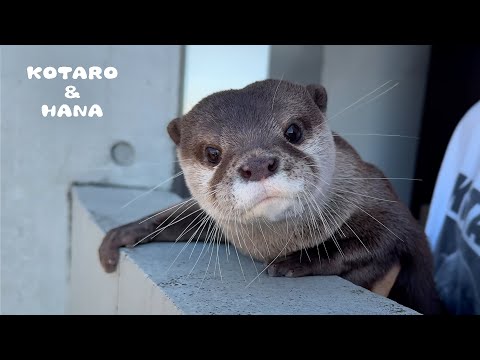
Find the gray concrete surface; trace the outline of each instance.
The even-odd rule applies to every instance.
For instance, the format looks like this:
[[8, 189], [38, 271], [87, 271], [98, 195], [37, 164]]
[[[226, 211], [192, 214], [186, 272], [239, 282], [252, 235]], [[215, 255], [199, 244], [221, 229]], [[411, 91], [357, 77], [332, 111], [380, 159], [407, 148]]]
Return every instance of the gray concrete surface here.
[[263, 268], [262, 264], [252, 262], [250, 258], [236, 254], [233, 248], [208, 246], [203, 243], [186, 245], [182, 243], [153, 243], [123, 250], [119, 271], [113, 274], [104, 274], [97, 260], [97, 249], [104, 233], [113, 227], [154, 212], [178, 200], [175, 195], [162, 192], [154, 192], [134, 203], [128, 211], [118, 209], [122, 204], [140, 193], [133, 190], [86, 186], [74, 188], [74, 196], [72, 260], [72, 285], [70, 313], [155, 314], [380, 314], [415, 314], [417, 313], [392, 301], [372, 293], [338, 277], [272, 278], [263, 273], [251, 285], [246, 286]]

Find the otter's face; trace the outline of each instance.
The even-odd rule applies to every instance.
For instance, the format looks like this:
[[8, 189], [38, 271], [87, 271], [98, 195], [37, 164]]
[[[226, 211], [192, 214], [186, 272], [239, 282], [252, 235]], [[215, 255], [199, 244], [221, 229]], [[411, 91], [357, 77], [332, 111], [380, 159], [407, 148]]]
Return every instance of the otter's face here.
[[168, 127], [169, 134], [177, 145], [177, 151], [188, 188], [203, 209], [219, 222], [237, 222], [248, 223], [262, 218], [271, 221], [280, 221], [312, 209], [320, 210], [323, 206], [322, 197], [327, 198], [326, 184], [330, 182], [334, 170], [335, 154], [333, 139], [325, 118], [326, 102], [326, 93], [323, 87], [313, 86], [306, 87], [282, 81], [268, 80], [252, 84], [240, 90], [232, 90], [216, 93], [203, 99], [186, 115], [171, 122]]

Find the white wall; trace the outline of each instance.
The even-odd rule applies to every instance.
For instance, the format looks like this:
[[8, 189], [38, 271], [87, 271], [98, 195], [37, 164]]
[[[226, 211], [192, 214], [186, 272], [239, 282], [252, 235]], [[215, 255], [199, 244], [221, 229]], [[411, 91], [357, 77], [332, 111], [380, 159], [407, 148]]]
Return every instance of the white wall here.
[[[1, 51], [1, 173], [1, 297], [2, 313], [45, 314], [64, 313], [68, 277], [69, 241], [69, 201], [67, 195], [70, 184], [74, 181], [87, 181], [137, 186], [153, 186], [172, 175], [174, 156], [173, 147], [166, 131], [166, 124], [177, 115], [180, 66], [180, 46], [2, 46]], [[27, 80], [26, 69], [29, 66], [114, 66], [119, 70], [118, 78], [113, 80]], [[101, 118], [44, 118], [41, 114], [41, 104], [59, 105], [64, 104], [101, 104], [105, 115]], [[112, 161], [110, 153], [111, 146], [118, 141], [127, 141], [134, 147], [135, 159], [132, 166], [119, 166]], [[82, 98], [74, 100], [65, 99], [64, 92], [66, 85], [75, 85]], [[168, 189], [171, 182], [167, 182], [160, 188]]]

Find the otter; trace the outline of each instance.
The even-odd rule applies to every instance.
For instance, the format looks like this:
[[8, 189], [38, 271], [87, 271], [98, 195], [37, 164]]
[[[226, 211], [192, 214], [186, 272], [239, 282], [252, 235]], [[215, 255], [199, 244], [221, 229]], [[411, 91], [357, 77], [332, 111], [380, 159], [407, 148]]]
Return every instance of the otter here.
[[285, 81], [268, 79], [251, 84], [241, 89], [221, 91], [205, 97], [186, 114], [169, 122], [167, 130], [176, 147], [177, 155], [192, 199], [155, 214], [111, 230], [106, 234], [99, 248], [100, 261], [106, 272], [114, 272], [119, 258], [119, 248], [154, 241], [190, 241], [194, 235], [206, 242], [212, 237], [211, 226], [192, 226], [192, 214], [204, 214], [220, 231], [222, 238], [241, 252], [265, 264], [268, 275], [291, 277], [322, 275], [337, 275], [357, 285], [380, 294], [423, 314], [441, 314], [443, 308], [436, 291], [433, 275], [433, 258], [423, 229], [398, 197], [389, 181], [377, 167], [364, 161], [348, 142], [329, 129], [326, 113], [327, 93], [322, 85], [302, 85]]

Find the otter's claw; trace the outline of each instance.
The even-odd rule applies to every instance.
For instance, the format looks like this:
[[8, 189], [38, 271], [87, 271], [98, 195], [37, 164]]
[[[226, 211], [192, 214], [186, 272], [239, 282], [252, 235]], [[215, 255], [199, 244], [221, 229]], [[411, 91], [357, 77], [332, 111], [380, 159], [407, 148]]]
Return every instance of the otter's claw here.
[[280, 259], [270, 265], [267, 270], [268, 275], [274, 277], [279, 277], [283, 276], [288, 277], [300, 277], [304, 276], [313, 275], [314, 271], [313, 264], [307, 259], [301, 259], [304, 261], [300, 262], [299, 256], [291, 256], [289, 257]]
[[119, 248], [124, 246], [128, 247], [132, 247], [137, 241], [141, 239], [140, 234], [138, 230], [138, 226], [127, 225], [110, 230], [105, 236], [99, 249], [99, 257], [102, 266], [107, 273], [115, 272], [119, 259]]

